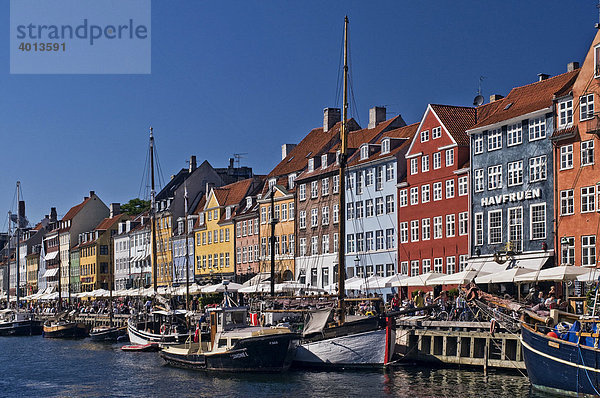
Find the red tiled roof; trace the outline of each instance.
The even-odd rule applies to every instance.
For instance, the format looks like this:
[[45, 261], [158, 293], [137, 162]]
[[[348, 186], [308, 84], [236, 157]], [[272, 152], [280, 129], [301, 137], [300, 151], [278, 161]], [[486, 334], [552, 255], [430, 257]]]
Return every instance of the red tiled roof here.
[[65, 215], [62, 219], [61, 221], [65, 221], [70, 220], [77, 215], [79, 211], [83, 208], [85, 204], [91, 200], [90, 196], [81, 203], [77, 205], [72, 207]]
[[230, 206], [239, 204], [243, 200], [247, 194], [250, 187], [254, 180], [253, 178], [250, 178], [221, 187], [212, 189], [220, 206]]
[[466, 132], [466, 130], [472, 127], [477, 121], [477, 109], [470, 107], [453, 106], [445, 105], [432, 104], [430, 105], [439, 118], [442, 123], [457, 143], [459, 145], [469, 146], [470, 140]]
[[349, 159], [348, 164], [349, 166], [363, 163], [371, 161], [383, 156], [385, 157], [394, 155], [402, 149], [406, 144], [410, 145], [411, 140], [414, 136], [419, 126], [419, 123], [413, 123], [413, 124], [395, 129], [384, 132], [377, 142], [379, 144], [381, 143], [381, 139], [386, 137], [393, 138], [406, 138], [405, 142], [392, 149], [387, 154], [381, 155], [381, 148], [372, 154], [366, 159], [360, 160], [360, 151], [356, 151]]
[[106, 230], [108, 229], [122, 218], [123, 218], [124, 214], [119, 214], [112, 217], [113, 218], [109, 217], [104, 219], [99, 223], [95, 229], [96, 230]]
[[563, 95], [568, 92], [575, 81], [580, 70], [579, 69], [524, 86], [513, 88], [506, 97], [500, 100], [493, 111], [486, 117], [480, 118], [476, 125], [470, 128], [477, 128], [486, 126], [524, 115], [539, 110], [551, 107], [554, 99], [556, 95]]

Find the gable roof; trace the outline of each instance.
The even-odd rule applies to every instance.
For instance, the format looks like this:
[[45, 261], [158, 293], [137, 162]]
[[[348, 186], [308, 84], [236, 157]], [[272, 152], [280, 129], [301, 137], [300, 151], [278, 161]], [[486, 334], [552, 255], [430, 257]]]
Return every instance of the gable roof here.
[[579, 73], [580, 69], [562, 74], [540, 81], [529, 84], [524, 86], [513, 88], [508, 95], [504, 98], [495, 102], [498, 103], [493, 110], [484, 118], [479, 120], [471, 129], [480, 128], [551, 107], [556, 96], [566, 95], [575, 81]]
[[466, 130], [472, 127], [477, 121], [477, 111], [474, 107], [453, 106], [447, 105], [431, 104], [430, 106], [438, 117], [440, 121], [458, 145], [468, 146], [470, 144], [470, 140], [466, 132]]
[[87, 203], [93, 198], [90, 197], [86, 197], [84, 201], [81, 203], [77, 205], [72, 207], [65, 215], [61, 220], [62, 221], [67, 221], [73, 219], [81, 210], [85, 205]]

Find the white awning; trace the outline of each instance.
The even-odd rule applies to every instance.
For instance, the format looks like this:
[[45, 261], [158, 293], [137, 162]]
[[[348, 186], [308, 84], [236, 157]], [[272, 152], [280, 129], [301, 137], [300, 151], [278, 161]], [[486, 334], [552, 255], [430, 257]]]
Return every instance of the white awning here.
[[58, 268], [54, 268], [52, 269], [48, 269], [43, 275], [44, 278], [47, 278], [55, 276], [58, 272]]
[[45, 255], [44, 260], [46, 261], [55, 259], [58, 255], [59, 252], [57, 251], [53, 252], [52, 252]]
[[496, 262], [493, 257], [489, 256], [483, 257], [473, 257], [469, 259], [466, 269], [486, 273], [490, 273], [494, 274], [513, 268], [523, 268], [529, 270], [540, 270], [552, 255], [550, 252], [532, 253], [516, 255], [512, 259], [508, 259], [502, 264]]

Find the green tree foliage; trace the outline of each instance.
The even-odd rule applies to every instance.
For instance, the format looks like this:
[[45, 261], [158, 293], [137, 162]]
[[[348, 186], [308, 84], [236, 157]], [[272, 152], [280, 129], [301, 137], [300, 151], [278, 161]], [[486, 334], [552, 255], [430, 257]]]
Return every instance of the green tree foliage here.
[[150, 209], [150, 201], [143, 200], [138, 198], [133, 198], [128, 203], [121, 205], [121, 211], [129, 215], [134, 216], [139, 214]]

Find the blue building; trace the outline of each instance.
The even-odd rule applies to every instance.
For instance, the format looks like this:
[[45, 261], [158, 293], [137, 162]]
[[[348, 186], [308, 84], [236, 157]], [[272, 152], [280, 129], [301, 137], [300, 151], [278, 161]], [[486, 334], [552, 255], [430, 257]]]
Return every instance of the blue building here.
[[541, 74], [538, 82], [514, 89], [504, 98], [492, 95], [490, 103], [478, 108], [478, 123], [468, 131], [471, 144], [471, 258], [469, 262], [471, 268], [488, 272], [496, 272], [515, 266], [536, 270], [545, 265], [549, 259], [552, 264], [554, 253], [554, 178], [553, 151], [551, 139], [555, 123], [554, 119], [553, 98], [573, 83], [573, 73], [568, 73], [550, 78]]

